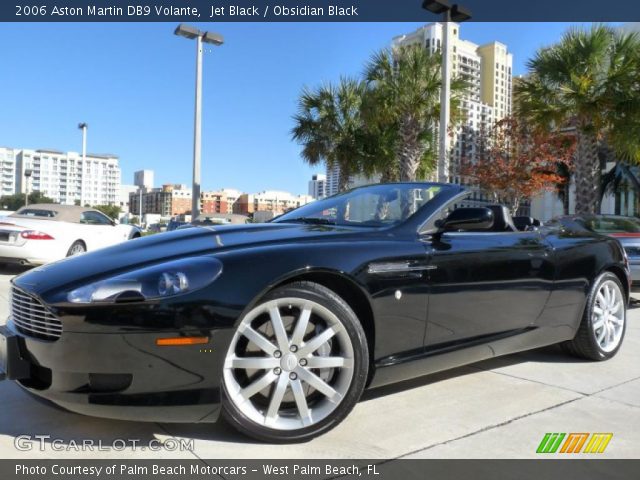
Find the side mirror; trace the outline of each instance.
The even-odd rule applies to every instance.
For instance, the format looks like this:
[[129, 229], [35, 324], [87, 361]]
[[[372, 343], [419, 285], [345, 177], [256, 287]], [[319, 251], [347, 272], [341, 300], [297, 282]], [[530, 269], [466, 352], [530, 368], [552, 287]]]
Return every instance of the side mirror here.
[[119, 224], [120, 223], [118, 219], [112, 219], [112, 226], [115, 226]]
[[451, 231], [460, 230], [464, 231], [483, 230], [488, 230], [493, 226], [494, 220], [493, 212], [487, 208], [458, 208], [451, 213], [445, 220], [440, 223], [440, 231]]

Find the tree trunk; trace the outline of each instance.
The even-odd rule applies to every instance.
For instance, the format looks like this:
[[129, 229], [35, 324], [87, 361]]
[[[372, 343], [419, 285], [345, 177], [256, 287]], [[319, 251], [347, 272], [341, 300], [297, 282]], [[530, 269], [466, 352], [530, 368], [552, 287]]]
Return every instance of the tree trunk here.
[[577, 154], [575, 164], [575, 214], [597, 214], [601, 172], [598, 156], [598, 142], [595, 134], [585, 130], [582, 125], [578, 130]]
[[569, 215], [570, 205], [570, 179], [568, 179], [566, 183], [563, 186], [563, 190], [564, 192], [562, 198], [563, 210], [563, 214], [565, 215]]
[[411, 117], [401, 119], [399, 131], [400, 140], [396, 149], [396, 154], [399, 162], [400, 176], [400, 181], [407, 181], [411, 182], [416, 180], [416, 174], [425, 151], [425, 143], [421, 141], [420, 136], [421, 129], [418, 121]]
[[517, 216], [517, 213], [520, 206], [520, 197], [514, 197], [511, 202], [511, 205], [510, 212], [512, 216]]
[[381, 176], [380, 183], [387, 183], [394, 182], [398, 181], [398, 175], [396, 166], [395, 161], [389, 164], [383, 171]]
[[343, 192], [349, 189], [350, 183], [351, 169], [346, 166], [348, 165], [342, 164], [340, 167], [339, 177], [338, 184], [338, 188], [339, 192]]

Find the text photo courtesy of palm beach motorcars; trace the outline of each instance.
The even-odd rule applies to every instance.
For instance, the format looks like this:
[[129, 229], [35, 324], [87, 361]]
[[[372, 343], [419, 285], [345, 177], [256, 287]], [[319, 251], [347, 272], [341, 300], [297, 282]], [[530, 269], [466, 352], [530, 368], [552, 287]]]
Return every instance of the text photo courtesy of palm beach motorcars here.
[[0, 130], [0, 458], [11, 459], [461, 459], [638, 458], [640, 441], [640, 315], [635, 298], [640, 271], [640, 23], [505, 23], [466, 22], [472, 13], [446, 2], [425, 1], [415, 22], [273, 23], [99, 23], [0, 23], [0, 54], [14, 74], [2, 76]]

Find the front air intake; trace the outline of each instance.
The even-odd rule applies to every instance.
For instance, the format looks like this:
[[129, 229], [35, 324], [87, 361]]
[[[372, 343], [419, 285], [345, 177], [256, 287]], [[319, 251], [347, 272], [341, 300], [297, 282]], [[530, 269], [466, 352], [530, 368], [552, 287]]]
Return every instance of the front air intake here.
[[61, 337], [62, 329], [62, 322], [53, 314], [38, 300], [34, 297], [12, 286], [11, 290], [10, 313], [10, 319], [13, 323], [18, 331], [24, 335], [47, 341], [54, 341]]

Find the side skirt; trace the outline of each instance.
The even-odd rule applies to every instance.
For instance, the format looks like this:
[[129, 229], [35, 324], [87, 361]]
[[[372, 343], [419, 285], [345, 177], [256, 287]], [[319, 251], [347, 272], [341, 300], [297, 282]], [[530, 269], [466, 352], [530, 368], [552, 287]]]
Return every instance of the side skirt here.
[[499, 356], [511, 354], [554, 344], [572, 338], [575, 332], [569, 329], [560, 328], [531, 327], [530, 328], [493, 335], [489, 338], [485, 337], [461, 344], [421, 350], [408, 356], [383, 359], [376, 363], [376, 371], [368, 388], [375, 388], [466, 365]]

